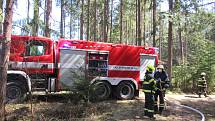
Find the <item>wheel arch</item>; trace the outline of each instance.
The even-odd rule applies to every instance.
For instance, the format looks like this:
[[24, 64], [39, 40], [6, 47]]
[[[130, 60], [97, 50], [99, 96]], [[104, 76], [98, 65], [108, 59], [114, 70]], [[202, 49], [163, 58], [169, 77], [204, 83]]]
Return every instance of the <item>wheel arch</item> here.
[[7, 83], [10, 82], [17, 82], [23, 84], [25, 87], [27, 92], [31, 92], [31, 83], [30, 78], [25, 72], [21, 71], [13, 71], [9, 70], [8, 72], [7, 70]]
[[134, 87], [134, 89], [137, 89], [135, 83], [133, 81], [129, 80], [123, 80], [118, 84], [126, 82], [131, 83]]

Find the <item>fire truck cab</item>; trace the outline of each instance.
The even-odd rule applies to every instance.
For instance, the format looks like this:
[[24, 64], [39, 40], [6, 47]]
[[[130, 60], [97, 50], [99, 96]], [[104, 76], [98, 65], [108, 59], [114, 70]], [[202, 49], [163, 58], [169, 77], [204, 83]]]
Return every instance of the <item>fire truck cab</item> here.
[[158, 62], [158, 49], [152, 47], [134, 46], [121, 44], [117, 44], [76, 40], [71, 40], [59, 39], [57, 43], [50, 39], [51, 38], [23, 36], [12, 36], [11, 41], [10, 57], [7, 84], [7, 100], [10, 102], [19, 102], [24, 100], [26, 94], [33, 92], [41, 91], [49, 93], [54, 93], [66, 90], [71, 89], [75, 80], [80, 77], [87, 77], [87, 81], [88, 81], [99, 90], [97, 97], [103, 100], [108, 98], [111, 94], [115, 95], [120, 99], [132, 99], [136, 95], [138, 95], [139, 90], [141, 87], [141, 80], [143, 80], [147, 64], [156, 65]]

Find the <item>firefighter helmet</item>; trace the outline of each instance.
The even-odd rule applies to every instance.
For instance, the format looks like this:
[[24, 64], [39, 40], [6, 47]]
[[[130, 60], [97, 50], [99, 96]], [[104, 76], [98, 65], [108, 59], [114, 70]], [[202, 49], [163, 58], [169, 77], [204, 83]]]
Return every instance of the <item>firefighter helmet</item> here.
[[158, 64], [157, 69], [164, 69], [164, 66], [163, 65], [159, 65]]
[[207, 73], [203, 72], [202, 71], [201, 76], [206, 76], [206, 74]]
[[154, 66], [150, 65], [148, 65], [146, 69], [148, 72], [153, 72], [155, 70]]

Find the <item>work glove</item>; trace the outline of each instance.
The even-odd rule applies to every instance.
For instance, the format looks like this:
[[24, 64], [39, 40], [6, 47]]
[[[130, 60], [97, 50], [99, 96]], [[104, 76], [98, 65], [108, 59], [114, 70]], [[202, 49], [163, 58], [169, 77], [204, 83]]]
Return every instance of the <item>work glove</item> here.
[[164, 88], [169, 88], [169, 86], [170, 85], [166, 84], [165, 83]]

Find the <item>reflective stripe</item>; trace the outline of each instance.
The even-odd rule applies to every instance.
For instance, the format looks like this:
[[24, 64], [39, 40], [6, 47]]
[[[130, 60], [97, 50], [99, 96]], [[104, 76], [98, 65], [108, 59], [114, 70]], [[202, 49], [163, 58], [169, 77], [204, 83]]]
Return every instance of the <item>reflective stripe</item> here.
[[150, 82], [150, 83], [156, 80], [152, 79], [148, 81]]
[[162, 106], [160, 105], [159, 107], [164, 107], [164, 105]]
[[147, 111], [153, 113], [155, 111], [153, 110], [149, 110]]
[[160, 106], [164, 106], [164, 104], [160, 104]]
[[155, 91], [149, 90], [143, 90], [143, 92], [151, 93], [155, 93]]
[[144, 80], [143, 84], [151, 84], [149, 82], [145, 81]]
[[155, 80], [153, 79], [152, 79], [148, 81], [144, 81], [143, 84], [149, 84], [153, 82]]
[[149, 112], [153, 113], [154, 111], [155, 110], [151, 110], [146, 108], [144, 110], [148, 112]]
[[206, 87], [206, 85], [197, 85], [200, 87]]
[[206, 80], [200, 80], [197, 82], [206, 82]]
[[160, 90], [160, 89], [156, 87], [155, 90]]

